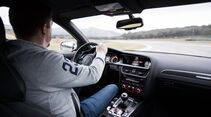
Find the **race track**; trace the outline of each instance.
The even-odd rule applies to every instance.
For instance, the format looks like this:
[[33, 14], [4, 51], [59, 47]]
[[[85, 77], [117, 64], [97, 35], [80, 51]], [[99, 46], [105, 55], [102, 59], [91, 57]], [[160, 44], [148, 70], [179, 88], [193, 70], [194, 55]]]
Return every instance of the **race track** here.
[[[142, 49], [139, 50], [144, 51], [150, 51], [159, 52], [176, 53], [182, 54], [195, 55], [202, 56], [211, 57], [211, 45], [201, 44], [185, 43], [179, 43], [172, 41], [152, 41], [142, 40], [144, 41], [136, 40], [130, 40], [129, 43], [138, 43], [146, 45], [146, 48]], [[128, 44], [128, 41], [127, 42]]]

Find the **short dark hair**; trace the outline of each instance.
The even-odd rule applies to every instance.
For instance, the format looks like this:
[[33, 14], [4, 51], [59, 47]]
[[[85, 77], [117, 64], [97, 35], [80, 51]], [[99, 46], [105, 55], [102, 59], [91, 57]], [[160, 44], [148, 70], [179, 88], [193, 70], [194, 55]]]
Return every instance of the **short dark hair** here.
[[19, 0], [11, 6], [9, 12], [9, 16], [10, 22], [12, 26], [16, 36], [16, 38], [24, 39], [25, 38], [29, 38], [35, 34], [36, 34], [39, 29], [41, 28], [51, 19], [52, 15], [52, 11], [51, 7], [44, 3], [40, 1], [37, 1], [33, 2], [30, 0], [23, 2], [18, 2]]

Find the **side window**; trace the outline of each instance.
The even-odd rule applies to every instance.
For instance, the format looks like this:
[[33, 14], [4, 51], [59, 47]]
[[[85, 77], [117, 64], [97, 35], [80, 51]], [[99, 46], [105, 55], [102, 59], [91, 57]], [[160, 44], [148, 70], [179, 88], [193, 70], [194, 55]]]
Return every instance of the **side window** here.
[[[52, 28], [52, 39], [49, 47], [47, 48], [50, 50], [54, 50], [58, 52], [67, 52], [72, 51], [77, 47], [77, 43], [75, 39], [66, 31], [61, 27], [55, 23], [53, 23]], [[2, 18], [4, 25], [6, 34], [6, 38], [9, 39], [16, 39], [14, 32], [11, 25], [9, 21], [9, 16], [8, 11], [9, 13], [9, 8], [7, 7], [0, 7], [0, 17]]]
[[76, 47], [76, 43], [77, 45], [76, 39], [71, 36], [68, 32], [61, 27], [55, 23], [53, 23], [52, 30], [52, 39], [49, 47], [48, 48], [48, 49], [57, 51], [58, 52], [62, 52], [73, 51]]
[[11, 25], [9, 21], [9, 17], [8, 13], [9, 9], [8, 7], [0, 7], [0, 17], [2, 18], [4, 25], [6, 34], [6, 38], [9, 39], [16, 39], [14, 32]]

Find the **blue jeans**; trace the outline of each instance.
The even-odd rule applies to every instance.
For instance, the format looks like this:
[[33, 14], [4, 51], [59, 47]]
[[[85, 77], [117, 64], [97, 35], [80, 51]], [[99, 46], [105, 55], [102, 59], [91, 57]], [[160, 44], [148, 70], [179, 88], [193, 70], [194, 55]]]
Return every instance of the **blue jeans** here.
[[95, 94], [88, 98], [80, 102], [80, 106], [83, 113], [85, 117], [97, 117], [103, 112], [106, 107], [118, 92], [118, 88], [117, 85], [113, 84], [109, 84], [111, 85], [108, 85], [99, 91]]

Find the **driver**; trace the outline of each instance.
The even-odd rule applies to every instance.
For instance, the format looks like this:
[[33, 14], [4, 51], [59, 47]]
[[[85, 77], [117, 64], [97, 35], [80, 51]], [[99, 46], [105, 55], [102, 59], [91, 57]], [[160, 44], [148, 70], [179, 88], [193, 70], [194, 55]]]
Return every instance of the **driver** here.
[[88, 98], [80, 102], [76, 93], [73, 88], [78, 87], [86, 86], [97, 83], [100, 79], [102, 75], [105, 65], [105, 56], [107, 52], [107, 48], [103, 44], [99, 44], [96, 48], [96, 56], [93, 60], [91, 66], [80, 65], [71, 61], [66, 58], [61, 54], [57, 52], [46, 49], [49, 45], [51, 40], [52, 14], [52, 10], [48, 5], [42, 4], [37, 1], [34, 4], [31, 0], [30, 3], [17, 3], [10, 8], [9, 12], [9, 16], [10, 22], [14, 30], [17, 40], [8, 41], [7, 43], [9, 47], [7, 52], [8, 58], [17, 70], [22, 77], [25, 82], [26, 86], [26, 103], [36, 105], [53, 115], [59, 117], [71, 117], [80, 116], [80, 112], [84, 117], [96, 117], [100, 115], [112, 99], [118, 92], [118, 87], [113, 84], [108, 85], [95, 94]]

